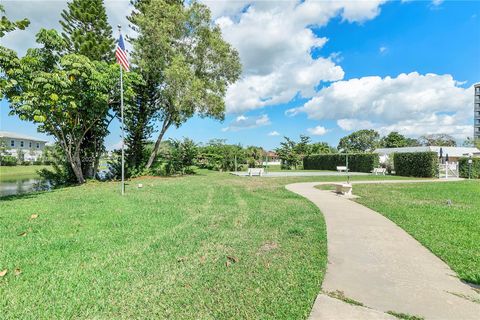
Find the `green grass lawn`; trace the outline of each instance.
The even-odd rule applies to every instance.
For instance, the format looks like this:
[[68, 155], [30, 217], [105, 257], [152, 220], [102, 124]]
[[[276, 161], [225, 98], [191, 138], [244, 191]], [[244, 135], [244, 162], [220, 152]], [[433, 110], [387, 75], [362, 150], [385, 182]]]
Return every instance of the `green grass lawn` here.
[[37, 178], [38, 176], [37, 171], [45, 168], [49, 168], [49, 166], [37, 165], [31, 165], [27, 166], [0, 166], [0, 181], [14, 180], [18, 179]]
[[[405, 230], [435, 254], [447, 263], [463, 280], [480, 285], [480, 183], [476, 181], [464, 181], [460, 182], [389, 185], [355, 185], [354, 194], [361, 196], [357, 201], [381, 213]], [[452, 205], [446, 204], [450, 198]]]
[[[0, 313], [3, 318], [90, 318], [255, 319], [297, 319], [306, 318], [321, 287], [327, 257], [325, 226], [323, 218], [317, 207], [305, 199], [287, 191], [283, 186], [289, 182], [326, 180], [337, 181], [339, 177], [242, 178], [223, 173], [200, 171], [199, 175], [176, 178], [143, 178], [129, 182], [126, 196], [120, 196], [118, 183], [94, 183], [42, 193], [8, 197], [0, 200], [0, 270], [9, 269], [7, 275], [0, 279]], [[377, 179], [381, 177], [354, 177], [358, 179]], [[31, 214], [39, 214], [38, 218], [30, 220]], [[136, 188], [137, 183], [143, 183], [143, 189]], [[15, 275], [17, 267], [22, 273]]]

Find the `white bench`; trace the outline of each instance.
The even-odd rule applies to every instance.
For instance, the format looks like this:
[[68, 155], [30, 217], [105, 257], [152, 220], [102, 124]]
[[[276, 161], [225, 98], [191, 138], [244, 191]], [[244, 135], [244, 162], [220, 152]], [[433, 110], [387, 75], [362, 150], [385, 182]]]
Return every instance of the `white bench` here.
[[386, 168], [374, 168], [372, 172], [373, 174], [377, 175], [379, 174], [386, 175], [386, 170], [387, 172]]
[[345, 171], [345, 172], [347, 171], [347, 167], [345, 166], [337, 166], [336, 168], [338, 172], [340, 172]]
[[262, 168], [248, 168], [248, 175], [251, 176], [255, 176], [255, 175], [259, 176], [263, 176], [264, 172], [264, 169]]
[[350, 196], [351, 194], [352, 196], [352, 185], [347, 183], [336, 183], [334, 185], [336, 189], [336, 193], [337, 193]]

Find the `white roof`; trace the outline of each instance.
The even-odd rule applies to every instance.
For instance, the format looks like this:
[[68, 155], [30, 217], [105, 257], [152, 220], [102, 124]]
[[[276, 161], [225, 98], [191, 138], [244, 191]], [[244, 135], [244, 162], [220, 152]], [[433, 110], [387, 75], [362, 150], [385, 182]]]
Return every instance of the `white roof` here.
[[40, 139], [37, 138], [24, 135], [11, 132], [4, 131], [0, 131], [0, 138], [21, 139], [19, 140], [29, 140], [39, 142], [47, 142], [46, 140]]
[[479, 149], [472, 147], [453, 147], [431, 146], [422, 146], [418, 147], [413, 147], [391, 148], [380, 148], [375, 150], [374, 152], [383, 155], [388, 155], [394, 153], [419, 152], [435, 152], [439, 154], [441, 148], [442, 150], [443, 156], [449, 155], [451, 157], [457, 157], [466, 156], [469, 154], [476, 154], [480, 153]]

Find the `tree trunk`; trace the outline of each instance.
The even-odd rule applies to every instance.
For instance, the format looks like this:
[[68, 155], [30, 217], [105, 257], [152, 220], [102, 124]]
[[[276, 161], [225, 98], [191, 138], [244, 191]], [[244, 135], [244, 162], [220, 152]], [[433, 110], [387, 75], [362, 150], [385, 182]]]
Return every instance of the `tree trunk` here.
[[73, 171], [76, 177], [79, 184], [81, 184], [85, 183], [85, 181], [82, 170], [80, 156], [78, 153], [73, 156], [74, 157], [70, 156], [70, 163]]
[[99, 164], [100, 162], [101, 152], [97, 152], [97, 156], [96, 154], [93, 167], [93, 178], [97, 179], [96, 178], [98, 171]]
[[160, 145], [161, 142], [166, 131], [169, 127], [171, 123], [170, 120], [166, 119], [162, 127], [162, 129], [157, 139], [154, 147], [147, 163], [146, 168], [147, 169], [149, 169], [153, 163], [158, 153], [158, 152]]

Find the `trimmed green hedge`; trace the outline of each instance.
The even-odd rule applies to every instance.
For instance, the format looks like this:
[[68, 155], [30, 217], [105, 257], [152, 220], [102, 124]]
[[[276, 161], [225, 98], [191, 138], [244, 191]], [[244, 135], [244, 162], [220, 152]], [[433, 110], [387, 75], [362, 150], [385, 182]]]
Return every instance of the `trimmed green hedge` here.
[[[318, 154], [316, 155], [310, 155], [303, 158], [303, 168], [306, 170], [336, 170], [337, 166], [346, 166], [346, 154]], [[356, 154], [348, 154], [348, 169], [352, 172], [371, 172], [374, 168], [379, 167], [379, 158], [378, 154], [372, 153], [360, 153]]]
[[396, 175], [402, 176], [421, 177], [434, 177], [438, 176], [439, 167], [438, 156], [436, 152], [412, 152], [410, 153], [395, 153], [393, 158], [394, 160], [394, 167]]
[[[459, 161], [459, 171], [460, 177], [465, 178], [469, 178], [469, 166], [468, 162], [469, 158], [464, 157], [466, 158], [460, 158]], [[472, 158], [471, 173], [471, 178], [476, 179], [480, 179], [480, 158]]]

